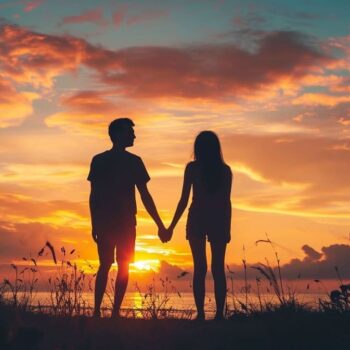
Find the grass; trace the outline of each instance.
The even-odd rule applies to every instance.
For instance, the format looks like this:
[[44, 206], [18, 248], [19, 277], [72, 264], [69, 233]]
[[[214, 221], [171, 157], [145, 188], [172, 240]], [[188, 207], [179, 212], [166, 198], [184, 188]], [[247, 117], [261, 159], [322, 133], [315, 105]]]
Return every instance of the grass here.
[[[59, 255], [48, 241], [38, 254], [38, 261], [32, 257], [24, 257], [25, 266], [10, 265], [14, 272], [14, 278], [4, 280], [0, 285], [0, 348], [19, 349], [94, 349], [98, 348], [105, 349], [113, 348], [124, 349], [177, 349], [181, 348], [208, 349], [314, 349], [333, 348], [350, 344], [350, 285], [344, 283], [339, 270], [334, 268], [339, 280], [339, 289], [333, 290], [318, 302], [317, 307], [311, 307], [299, 301], [297, 292], [289, 287], [283, 277], [277, 252], [273, 244], [267, 236], [265, 240], [261, 240], [256, 243], [268, 244], [272, 247], [276, 261], [276, 267], [272, 267], [268, 261], [250, 267], [243, 256], [244, 284], [240, 291], [245, 296], [239, 299], [235, 286], [234, 273], [227, 267], [228, 290], [225, 322], [191, 322], [193, 310], [174, 310], [169, 304], [171, 294], [181, 299], [181, 294], [168, 278], [155, 280], [143, 291], [136, 284], [136, 288], [140, 298], [140, 306], [125, 311], [126, 318], [114, 321], [108, 318], [96, 319], [91, 318], [91, 310], [84, 296], [84, 291], [92, 291], [95, 275], [86, 273], [71, 261], [75, 254], [74, 250], [67, 252], [62, 246]], [[45, 306], [34, 302], [37, 290], [40, 259], [45, 250], [51, 255], [56, 267], [56, 273], [48, 279], [50, 289], [50, 305]], [[273, 302], [265, 299], [262, 290], [266, 284], [275, 297]], [[106, 293], [112, 304], [114, 291], [113, 275]], [[248, 277], [248, 269], [258, 274], [255, 278], [255, 293]], [[104, 316], [110, 315], [110, 308], [105, 308]], [[259, 302], [252, 302], [253, 294]], [[315, 283], [323, 283], [317, 279]]]
[[[83, 272], [72, 260], [76, 253], [74, 249], [68, 252], [63, 246], [58, 254], [49, 241], [44, 246], [38, 253], [38, 257], [22, 257], [26, 264], [19, 266], [11, 264], [14, 274], [13, 280], [5, 279], [0, 285], [0, 301], [21, 310], [30, 311], [46, 312], [55, 316], [90, 316], [92, 310], [85, 297], [85, 291], [93, 291], [96, 274]], [[297, 292], [288, 286], [283, 278], [278, 254], [273, 243], [266, 233], [266, 239], [257, 241], [256, 244], [269, 244], [274, 253], [276, 267], [272, 267], [268, 260], [257, 265], [248, 266], [245, 255], [245, 248], [243, 247], [244, 256], [242, 262], [244, 273], [244, 284], [240, 291], [244, 298], [239, 298], [236, 289], [234, 278], [234, 273], [227, 265], [227, 277], [228, 281], [227, 300], [225, 311], [226, 318], [242, 315], [248, 316], [253, 314], [274, 311], [278, 309], [302, 309], [309, 310], [310, 306], [298, 300]], [[169, 279], [165, 277], [158, 280], [154, 278], [152, 283], [146, 286], [144, 292], [136, 283], [135, 287], [139, 297], [139, 306], [125, 310], [125, 316], [133, 318], [156, 319], [164, 319], [176, 317], [182, 319], [191, 319], [194, 310], [176, 310], [169, 306], [171, 296], [176, 295], [179, 299], [183, 298], [181, 294]], [[335, 266], [335, 271], [339, 281], [339, 289], [326, 293], [324, 298], [319, 301], [315, 311], [322, 312], [346, 312], [350, 310], [350, 284], [344, 284], [339, 269]], [[50, 300], [48, 305], [42, 305], [40, 301], [34, 302], [37, 289], [40, 260], [45, 251], [51, 255], [56, 267], [56, 272], [48, 278]], [[115, 277], [112, 271], [106, 294], [110, 306], [105, 307], [103, 311], [105, 317], [109, 315], [113, 307], [114, 283]], [[249, 281], [248, 276], [248, 268], [256, 272], [260, 275], [255, 277], [255, 293]], [[262, 291], [263, 285], [269, 293], [275, 296], [274, 301], [266, 300], [263, 296]], [[92, 273], [94, 268], [87, 261]], [[258, 302], [252, 300], [251, 296], [255, 296]], [[314, 281], [323, 284], [319, 279]]]
[[[86, 298], [85, 292], [93, 292], [96, 274], [88, 274], [78, 267], [73, 261], [75, 250], [68, 252], [63, 246], [58, 253], [49, 241], [41, 248], [36, 261], [33, 257], [23, 257], [22, 260], [26, 262], [26, 266], [10, 264], [15, 274], [13, 279], [5, 279], [0, 285], [0, 302], [4, 303], [17, 309], [25, 311], [33, 311], [41, 313], [47, 313], [54, 316], [91, 316], [93, 311]], [[185, 310], [177, 310], [169, 305], [170, 295], [176, 295], [179, 299], [183, 298], [181, 294], [169, 279], [167, 277], [157, 280], [153, 277], [153, 282], [146, 286], [144, 291], [136, 284], [135, 288], [139, 296], [140, 305], [132, 308], [122, 310], [125, 316], [131, 318], [156, 319], [176, 318], [183, 319], [190, 319], [193, 313], [193, 309]], [[37, 292], [38, 276], [41, 258], [46, 250], [50, 254], [55, 265], [55, 273], [48, 278], [49, 294], [49, 303], [44, 305], [39, 301], [35, 302], [35, 296]], [[102, 316], [109, 316], [113, 308], [113, 300], [115, 284], [115, 272], [111, 272], [106, 294], [109, 304], [102, 308]], [[94, 268], [87, 262], [92, 272]]]

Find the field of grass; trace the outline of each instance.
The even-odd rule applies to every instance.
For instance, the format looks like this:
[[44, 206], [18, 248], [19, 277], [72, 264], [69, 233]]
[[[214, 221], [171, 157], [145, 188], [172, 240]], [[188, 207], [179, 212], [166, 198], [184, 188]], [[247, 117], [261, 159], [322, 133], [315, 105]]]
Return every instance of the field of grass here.
[[[174, 311], [169, 305], [170, 292], [174, 292], [172, 282], [167, 279], [160, 279], [161, 289], [157, 289], [151, 284], [144, 293], [140, 289], [141, 309], [134, 309], [127, 313], [125, 318], [109, 319], [109, 309], [104, 313], [105, 317], [98, 319], [93, 318], [84, 296], [84, 289], [92, 290], [94, 275], [88, 275], [68, 259], [73, 251], [68, 254], [62, 249], [61, 262], [58, 261], [54, 248], [48, 241], [38, 256], [46, 249], [50, 250], [57, 268], [56, 274], [49, 278], [50, 294], [50, 303], [47, 307], [34, 302], [34, 297], [37, 290], [39, 262], [32, 258], [23, 258], [27, 265], [17, 266], [12, 264], [14, 279], [5, 279], [0, 285], [0, 349], [191, 349], [334, 349], [339, 348], [350, 349], [350, 285], [344, 284], [340, 278], [339, 288], [330, 292], [319, 302], [317, 307], [311, 307], [299, 301], [297, 293], [289, 288], [283, 278], [276, 253], [276, 267], [271, 267], [268, 263], [251, 266], [261, 275], [256, 280], [255, 298], [258, 302], [253, 303], [251, 296], [252, 292], [247, 277], [241, 292], [245, 297], [239, 300], [235, 291], [233, 273], [228, 269], [228, 290], [227, 299], [231, 301], [230, 307], [226, 307], [226, 321], [192, 321], [193, 310], [184, 310], [174, 318]], [[263, 280], [275, 296], [275, 303], [267, 302], [261, 293]], [[247, 265], [243, 259], [243, 267], [246, 277]], [[113, 294], [113, 288], [109, 293], [109, 299]]]

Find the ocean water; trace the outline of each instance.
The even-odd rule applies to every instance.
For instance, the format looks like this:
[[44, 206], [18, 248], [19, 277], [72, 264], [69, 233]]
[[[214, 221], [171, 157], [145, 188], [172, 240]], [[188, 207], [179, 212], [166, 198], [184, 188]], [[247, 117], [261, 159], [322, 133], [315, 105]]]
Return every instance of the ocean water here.
[[[151, 294], [135, 292], [127, 292], [123, 301], [122, 308], [122, 312], [126, 315], [137, 317], [149, 316], [151, 311], [158, 310], [159, 314], [163, 310], [165, 310], [164, 315], [185, 318], [191, 318], [196, 315], [196, 311], [193, 294], [189, 292], [170, 293], [166, 294], [162, 293], [155, 293]], [[296, 296], [298, 301], [311, 307], [317, 308], [320, 299], [325, 300], [328, 296], [324, 293], [300, 293]], [[52, 304], [51, 295], [49, 292], [35, 292], [32, 302], [33, 310], [38, 309], [38, 304], [45, 310], [49, 310]], [[255, 293], [248, 293], [248, 305], [252, 305], [259, 309], [260, 300], [262, 304], [270, 303], [278, 303], [276, 296], [271, 294], [262, 294], [259, 299]], [[246, 304], [246, 294], [238, 293], [233, 296], [229, 294], [227, 298], [227, 305], [229, 310], [240, 309], [242, 304]], [[215, 300], [214, 293], [208, 292], [205, 298], [205, 310], [207, 318], [213, 317], [215, 312]], [[84, 306], [90, 313], [94, 304], [94, 296], [92, 292], [84, 292], [81, 299], [84, 300]], [[104, 298], [102, 306], [104, 316], [109, 316], [112, 303], [113, 295], [107, 294]], [[9, 299], [12, 296], [7, 293]]]

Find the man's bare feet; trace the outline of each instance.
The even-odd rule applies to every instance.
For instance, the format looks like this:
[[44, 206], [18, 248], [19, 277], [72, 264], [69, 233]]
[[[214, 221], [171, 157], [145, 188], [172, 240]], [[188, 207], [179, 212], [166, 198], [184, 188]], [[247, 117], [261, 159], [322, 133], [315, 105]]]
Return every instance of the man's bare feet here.
[[112, 310], [111, 317], [111, 319], [117, 319], [121, 318], [120, 314], [120, 310]]
[[205, 319], [205, 313], [203, 312], [198, 312], [197, 315], [193, 320], [196, 321], [204, 321]]

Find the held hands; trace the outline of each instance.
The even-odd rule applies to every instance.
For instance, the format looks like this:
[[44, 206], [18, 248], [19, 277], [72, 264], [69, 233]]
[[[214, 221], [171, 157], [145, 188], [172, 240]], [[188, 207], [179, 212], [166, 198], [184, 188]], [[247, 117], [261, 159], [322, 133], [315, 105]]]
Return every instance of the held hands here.
[[163, 224], [162, 227], [159, 227], [158, 234], [158, 235], [162, 243], [165, 243], [169, 241], [172, 237], [173, 233], [173, 229], [169, 227], [170, 228], [166, 229]]

